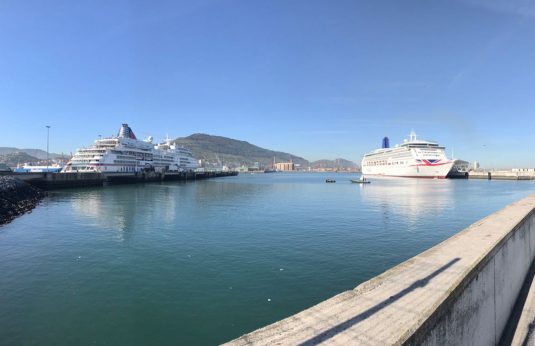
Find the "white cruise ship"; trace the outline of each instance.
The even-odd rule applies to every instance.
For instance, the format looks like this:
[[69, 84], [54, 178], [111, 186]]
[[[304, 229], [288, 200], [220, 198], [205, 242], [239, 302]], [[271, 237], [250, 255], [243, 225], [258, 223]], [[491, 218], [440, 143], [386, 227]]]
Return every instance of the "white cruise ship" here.
[[387, 137], [383, 140], [383, 148], [375, 150], [365, 155], [362, 160], [362, 174], [365, 176], [381, 176], [404, 177], [429, 178], [445, 178], [452, 168], [454, 161], [447, 158], [444, 147], [435, 142], [417, 139], [416, 134], [412, 131], [408, 140], [406, 138], [403, 143], [390, 148]]
[[138, 140], [130, 127], [126, 124], [122, 124], [117, 136], [109, 138], [104, 138], [96, 140], [94, 144], [88, 148], [78, 149], [76, 153], [73, 157], [63, 169], [62, 172], [71, 172], [75, 171], [86, 172], [138, 172], [143, 170], [168, 171], [191, 171], [196, 169], [198, 165], [191, 152], [187, 148], [179, 147], [169, 139], [162, 143], [154, 145], [150, 136], [146, 141]]

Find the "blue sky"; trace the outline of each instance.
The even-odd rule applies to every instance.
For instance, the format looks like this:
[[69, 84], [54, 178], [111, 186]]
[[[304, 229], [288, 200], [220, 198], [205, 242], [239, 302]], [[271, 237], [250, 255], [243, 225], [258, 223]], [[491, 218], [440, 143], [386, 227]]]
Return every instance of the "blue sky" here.
[[359, 162], [362, 154], [380, 145], [383, 136], [388, 135], [393, 143], [400, 142], [413, 129], [424, 138], [436, 140], [454, 150], [456, 159], [478, 160], [485, 166], [535, 166], [534, 139], [535, 117], [535, 5], [530, 1], [465, 0], [461, 1], [318, 1], [309, 0], [253, 1], [12, 1], [0, 0], [0, 146], [46, 148], [46, 124], [51, 125], [51, 152], [69, 152], [91, 143], [97, 136], [114, 134], [123, 121], [130, 124], [138, 136], [182, 136], [200, 132], [238, 138], [268, 148], [290, 152], [311, 159], [343, 157]]

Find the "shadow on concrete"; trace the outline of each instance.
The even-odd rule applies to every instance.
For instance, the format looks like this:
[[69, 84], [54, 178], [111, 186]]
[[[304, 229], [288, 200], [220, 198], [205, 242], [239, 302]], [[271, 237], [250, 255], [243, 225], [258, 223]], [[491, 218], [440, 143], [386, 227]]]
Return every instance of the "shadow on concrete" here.
[[309, 346], [316, 345], [331, 338], [336, 335], [350, 328], [371, 316], [377, 312], [403, 297], [405, 295], [418, 288], [421, 288], [425, 286], [434, 278], [460, 260], [460, 258], [455, 258], [427, 276], [415, 282], [406, 288], [394, 295], [363, 312], [340, 324], [331, 328], [300, 344], [300, 346]]
[[[507, 345], [511, 345], [515, 335], [527, 298], [530, 289], [534, 281], [535, 275], [535, 261], [533, 261], [526, 276], [525, 280], [522, 287], [509, 318], [507, 323], [501, 336], [498, 345], [503, 346]], [[534, 332], [534, 328], [530, 323], [528, 334], [523, 342], [523, 346], [527, 344], [528, 340]]]

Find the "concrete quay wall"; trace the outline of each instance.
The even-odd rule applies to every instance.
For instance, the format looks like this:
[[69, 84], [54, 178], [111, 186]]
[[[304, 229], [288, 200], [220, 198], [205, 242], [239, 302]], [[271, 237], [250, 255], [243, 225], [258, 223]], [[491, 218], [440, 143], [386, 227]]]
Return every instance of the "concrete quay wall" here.
[[0, 176], [12, 177], [42, 189], [47, 189], [70, 188], [83, 187], [102, 186], [106, 183], [116, 184], [123, 183], [137, 183], [152, 182], [175, 181], [184, 181], [197, 180], [220, 177], [233, 176], [237, 175], [237, 172], [227, 172], [207, 171], [205, 172], [148, 172], [126, 173], [101, 173], [91, 172], [45, 173], [15, 173], [11, 172], [2, 174]]
[[58, 188], [83, 187], [90, 186], [102, 186], [106, 180], [106, 178], [102, 173], [86, 172], [71, 172], [67, 173], [45, 172], [27, 172], [22, 173], [16, 172], [2, 172], [0, 176], [12, 177], [36, 187], [43, 189]]
[[468, 178], [473, 179], [483, 179], [504, 180], [535, 180], [535, 172], [523, 172], [501, 171], [472, 171], [468, 173]]
[[231, 341], [227, 345], [316, 345], [321, 343], [343, 345], [397, 345], [401, 344], [446, 345], [494, 345], [499, 343], [535, 255], [535, 194], [505, 208], [479, 221], [445, 241], [349, 291], [344, 292], [297, 314]]
[[73, 172], [71, 173], [42, 173], [42, 178], [26, 180], [28, 183], [43, 189], [61, 188], [87, 187], [92, 186], [101, 186], [104, 184], [105, 178], [102, 173], [97, 173], [87, 172], [83, 173], [79, 172]]
[[128, 183], [151, 182], [174, 181], [189, 181], [206, 179], [219, 177], [236, 176], [238, 172], [225, 172], [208, 171], [204, 172], [149, 172], [127, 173], [109, 173], [105, 175], [106, 181], [112, 183]]

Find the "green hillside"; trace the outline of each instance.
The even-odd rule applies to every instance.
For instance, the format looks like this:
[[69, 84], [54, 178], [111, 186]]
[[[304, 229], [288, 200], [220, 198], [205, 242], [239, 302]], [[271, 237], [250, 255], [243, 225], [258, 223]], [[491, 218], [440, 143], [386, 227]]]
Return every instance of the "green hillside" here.
[[191, 150], [196, 158], [205, 160], [213, 163], [219, 161], [228, 166], [235, 167], [242, 165], [253, 165], [256, 161], [262, 166], [267, 167], [271, 166], [274, 158], [278, 162], [287, 162], [291, 160], [295, 163], [307, 168], [309, 163], [306, 159], [287, 153], [269, 150], [254, 145], [247, 142], [223, 137], [204, 134], [194, 134], [187, 137], [178, 138], [175, 140], [177, 144], [185, 146]]
[[4, 154], [0, 154], [0, 162], [5, 164], [10, 167], [15, 167], [19, 164], [22, 164], [30, 162], [34, 162], [39, 161], [39, 159], [24, 152], [10, 152], [12, 153]]
[[[0, 147], [0, 155], [3, 155], [16, 153], [21, 152], [26, 153], [26, 154], [38, 159], [43, 160], [47, 158], [47, 154], [46, 151], [39, 149], [22, 149], [11, 147]], [[55, 159], [62, 156], [61, 154], [51, 153], [49, 153], [49, 158], [51, 159]]]

